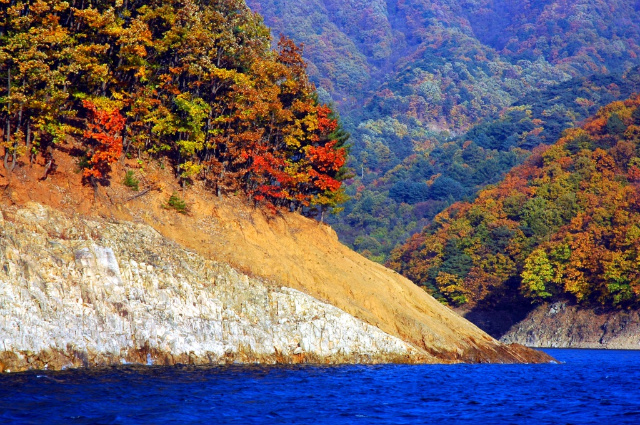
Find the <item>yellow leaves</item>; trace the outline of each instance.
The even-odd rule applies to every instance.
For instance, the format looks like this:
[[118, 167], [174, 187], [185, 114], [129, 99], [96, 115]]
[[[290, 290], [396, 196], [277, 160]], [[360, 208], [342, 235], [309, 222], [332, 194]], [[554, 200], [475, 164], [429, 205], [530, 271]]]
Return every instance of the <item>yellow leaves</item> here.
[[301, 145], [300, 140], [296, 137], [292, 135], [286, 135], [284, 139], [285, 144], [289, 147], [293, 148], [297, 148], [301, 147]]
[[94, 72], [103, 68], [106, 71], [100, 74], [108, 74], [108, 65], [100, 63], [98, 59], [100, 55], [102, 55], [107, 52], [110, 46], [107, 44], [81, 44], [74, 47], [74, 53], [72, 69], [77, 70], [90, 70]]
[[436, 283], [441, 292], [455, 303], [459, 305], [467, 302], [468, 298], [465, 290], [463, 287], [463, 282], [461, 278], [452, 274], [444, 272], [439, 272], [436, 278]]
[[622, 101], [614, 101], [603, 107], [597, 112], [596, 116], [601, 117], [608, 117], [614, 113], [619, 113], [627, 109], [626, 104]]
[[90, 7], [84, 9], [72, 8], [72, 9], [76, 18], [81, 18], [89, 27], [98, 29], [106, 27], [109, 23], [113, 21], [113, 13], [109, 14], [103, 14], [97, 9]]
[[561, 143], [557, 143], [557, 144], [552, 146], [545, 151], [542, 155], [544, 165], [547, 166], [553, 163], [559, 159], [566, 155], [566, 153]]
[[585, 276], [583, 272], [573, 267], [566, 269], [563, 282], [565, 291], [575, 296], [578, 301], [582, 301], [586, 299], [591, 292], [590, 285]]
[[[307, 133], [311, 133], [316, 132], [319, 128], [319, 124], [317, 114], [307, 113], [302, 120], [295, 120], [295, 126], [301, 129], [305, 128]], [[294, 105], [294, 107], [298, 106], [298, 110], [302, 109], [298, 105]]]
[[152, 38], [152, 34], [147, 23], [138, 18], [131, 20], [128, 27], [124, 28], [119, 25], [112, 27], [112, 35], [117, 37], [117, 41], [122, 47], [121, 54], [128, 54], [138, 58], [142, 58], [147, 56], [147, 52], [146, 47], [150, 47], [153, 43]]
[[122, 109], [124, 105], [122, 98], [118, 93], [112, 93], [113, 98], [105, 97], [93, 97], [90, 99], [97, 109], [105, 111], [114, 110], [118, 110], [118, 111]]
[[527, 296], [534, 299], [542, 298], [547, 298], [551, 296], [548, 286], [554, 279], [554, 271], [545, 251], [541, 249], [536, 249], [526, 258], [521, 276], [522, 280], [521, 289]]
[[451, 288], [457, 286], [461, 286], [463, 280], [459, 276], [444, 272], [440, 271], [436, 278], [436, 282], [440, 288], [444, 288], [448, 287]]
[[562, 137], [557, 141], [556, 145], [565, 145], [568, 141], [584, 137], [590, 137], [589, 133], [582, 128], [571, 128], [564, 131]]
[[640, 250], [640, 228], [638, 224], [634, 224], [628, 228], [625, 236], [624, 243], [626, 245], [635, 248], [636, 250]]
[[123, 94], [114, 90], [113, 92], [112, 90], [112, 96], [115, 100], [120, 101], [122, 101], [124, 98]]
[[609, 252], [609, 257], [604, 262], [604, 279], [608, 282], [618, 284], [628, 283], [631, 272], [635, 268], [633, 262], [628, 259], [625, 253], [617, 251], [618, 252]]
[[197, 175], [202, 171], [203, 167], [201, 164], [194, 163], [194, 162], [189, 160], [181, 164], [179, 167], [182, 171], [180, 175], [183, 178], [191, 178]]
[[[285, 132], [284, 141], [287, 147], [293, 149], [298, 149], [307, 144], [310, 139], [318, 129], [317, 123], [317, 119], [309, 114], [304, 116], [304, 118], [294, 120], [286, 126], [284, 130]], [[285, 122], [289, 120], [288, 114], [281, 116]]]
[[212, 67], [205, 76], [212, 81], [217, 82], [223, 82], [229, 84], [234, 84], [241, 87], [250, 86], [254, 84], [250, 76], [244, 73], [239, 72], [234, 69], [229, 69], [217, 67]]
[[67, 1], [58, 1], [60, 2], [56, 2], [53, 9], [58, 12], [63, 11], [68, 9], [70, 5], [69, 4]]
[[627, 140], [633, 141], [638, 144], [639, 142], [640, 144], [640, 126], [638, 125], [631, 125], [627, 127], [627, 129], [624, 134], [624, 138]]
[[145, 66], [140, 66], [134, 75], [135, 77], [140, 79], [141, 83], [142, 81], [143, 83], [148, 81], [147, 74], [147, 70]]
[[30, 31], [30, 35], [36, 38], [39, 43], [47, 44], [51, 45], [62, 44], [68, 39], [69, 35], [67, 30], [58, 24], [57, 17], [50, 24], [47, 28], [41, 29], [40, 33], [36, 33], [35, 29]]
[[473, 230], [474, 230], [467, 219], [459, 219], [461, 220], [456, 220], [452, 222], [449, 233], [459, 238], [463, 238], [468, 237], [472, 234]]
[[615, 114], [624, 122], [628, 124], [631, 120], [631, 116], [634, 110], [628, 101], [617, 101], [609, 104], [600, 109], [597, 114], [598, 117], [607, 118]]
[[47, 1], [41, 0], [36, 0], [30, 7], [30, 11], [35, 14], [39, 15], [50, 10], [51, 10], [50, 6]]
[[284, 171], [290, 176], [293, 181], [299, 184], [308, 183], [310, 180], [310, 176], [308, 172], [308, 167], [296, 162], [287, 161]]

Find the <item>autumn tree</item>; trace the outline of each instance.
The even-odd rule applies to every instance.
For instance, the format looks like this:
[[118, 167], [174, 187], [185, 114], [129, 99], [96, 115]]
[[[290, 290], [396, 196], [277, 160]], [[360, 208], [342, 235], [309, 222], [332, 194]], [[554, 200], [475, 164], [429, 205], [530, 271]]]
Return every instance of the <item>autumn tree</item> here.
[[83, 170], [83, 175], [92, 185], [96, 185], [97, 180], [106, 179], [110, 170], [111, 165], [117, 161], [122, 153], [122, 131], [124, 128], [125, 120], [118, 109], [99, 109], [93, 101], [84, 99], [83, 104], [87, 111], [87, 118], [86, 129], [83, 134], [86, 146], [87, 152], [86, 166]]

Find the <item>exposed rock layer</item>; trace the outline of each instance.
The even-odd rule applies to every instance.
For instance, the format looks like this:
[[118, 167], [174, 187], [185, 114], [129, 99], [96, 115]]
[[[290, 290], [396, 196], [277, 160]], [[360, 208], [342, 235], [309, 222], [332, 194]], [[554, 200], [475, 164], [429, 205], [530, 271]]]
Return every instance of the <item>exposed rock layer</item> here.
[[239, 273], [227, 265], [215, 263], [183, 249], [160, 235], [149, 226], [130, 223], [116, 223], [72, 218], [32, 202], [25, 208], [5, 211], [0, 240], [0, 341], [0, 370], [138, 362], [161, 364], [226, 362], [231, 361], [290, 362], [308, 361], [337, 362], [351, 361], [366, 362], [429, 360], [408, 344], [331, 306], [293, 289], [275, 286]]
[[531, 361], [531, 353], [522, 347], [508, 349], [496, 343], [490, 351], [479, 345], [459, 352], [459, 358], [438, 357], [438, 352], [419, 349], [332, 306], [294, 289], [278, 286], [262, 279], [245, 275], [225, 264], [216, 263], [184, 249], [146, 225], [70, 216], [36, 203], [29, 203], [23, 208], [5, 208], [0, 216], [0, 371], [36, 368], [56, 368], [134, 362], [161, 364], [190, 363], [273, 362], [429, 362], [462, 360], [473, 361]]
[[584, 348], [633, 349], [640, 349], [640, 313], [636, 310], [609, 310], [587, 309], [563, 302], [558, 302], [551, 304], [546, 303], [539, 306], [527, 315], [525, 319], [517, 323], [500, 339], [507, 343], [518, 343], [533, 347]]

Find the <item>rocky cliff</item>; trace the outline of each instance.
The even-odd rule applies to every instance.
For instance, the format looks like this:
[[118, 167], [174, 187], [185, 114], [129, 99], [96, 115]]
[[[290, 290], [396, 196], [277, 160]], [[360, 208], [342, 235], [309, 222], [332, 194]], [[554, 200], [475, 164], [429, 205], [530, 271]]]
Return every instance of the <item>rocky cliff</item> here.
[[632, 349], [640, 349], [640, 313], [636, 310], [610, 310], [579, 308], [566, 302], [558, 302], [550, 304], [546, 303], [539, 306], [531, 312], [521, 321], [515, 324], [500, 340], [506, 343], [518, 343], [534, 347], [583, 348]]
[[[180, 363], [269, 362], [537, 362], [550, 360], [546, 355], [520, 346], [503, 345], [439, 303], [405, 278], [366, 259], [340, 244], [334, 232], [327, 226], [292, 213], [265, 213], [234, 197], [217, 198], [204, 188], [194, 187], [184, 191], [170, 185], [171, 178], [161, 166], [139, 170], [142, 188], [138, 194], [117, 183], [125, 169], [114, 170], [113, 184], [96, 190], [82, 186], [78, 174], [62, 171], [75, 169], [71, 159], [56, 152], [59, 171], [41, 183], [39, 164], [18, 168], [0, 193], [1, 228], [0, 247], [0, 368], [14, 370], [36, 367], [55, 367], [135, 362], [166, 364]], [[165, 208], [168, 196], [178, 190], [188, 206], [188, 215]]]
[[0, 218], [2, 229], [0, 244], [0, 326], [0, 370], [139, 362], [167, 364], [240, 361], [285, 362], [309, 361], [344, 362], [417, 361], [419, 352], [408, 344], [329, 305], [291, 288], [280, 287], [240, 273], [226, 265], [208, 261], [168, 240], [146, 225], [89, 220], [68, 216], [32, 202], [24, 208], [4, 210]]

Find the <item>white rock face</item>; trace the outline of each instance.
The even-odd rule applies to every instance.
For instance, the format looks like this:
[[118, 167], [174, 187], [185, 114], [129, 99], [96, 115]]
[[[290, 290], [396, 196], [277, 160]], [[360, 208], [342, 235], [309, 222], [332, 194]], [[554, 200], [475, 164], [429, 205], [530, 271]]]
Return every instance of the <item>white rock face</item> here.
[[509, 343], [518, 343], [536, 347], [573, 348], [612, 349], [628, 349], [635, 350], [640, 349], [640, 310], [626, 310], [598, 311], [594, 309], [569, 304], [565, 302], [542, 303], [529, 313], [526, 318], [514, 325], [500, 340]]
[[291, 288], [277, 287], [242, 274], [227, 265], [209, 261], [176, 245], [145, 225], [86, 220], [68, 216], [37, 204], [30, 204], [23, 209], [5, 210], [0, 219], [0, 352], [17, 354], [12, 364], [32, 362], [32, 367], [42, 367], [48, 360], [33, 362], [39, 352], [56, 352], [73, 364], [95, 364], [134, 361], [144, 350], [148, 362], [168, 364], [186, 359], [196, 363], [224, 362], [233, 359], [270, 362], [285, 361], [375, 362], [410, 358], [418, 352], [407, 343], [359, 320], [339, 309]]

